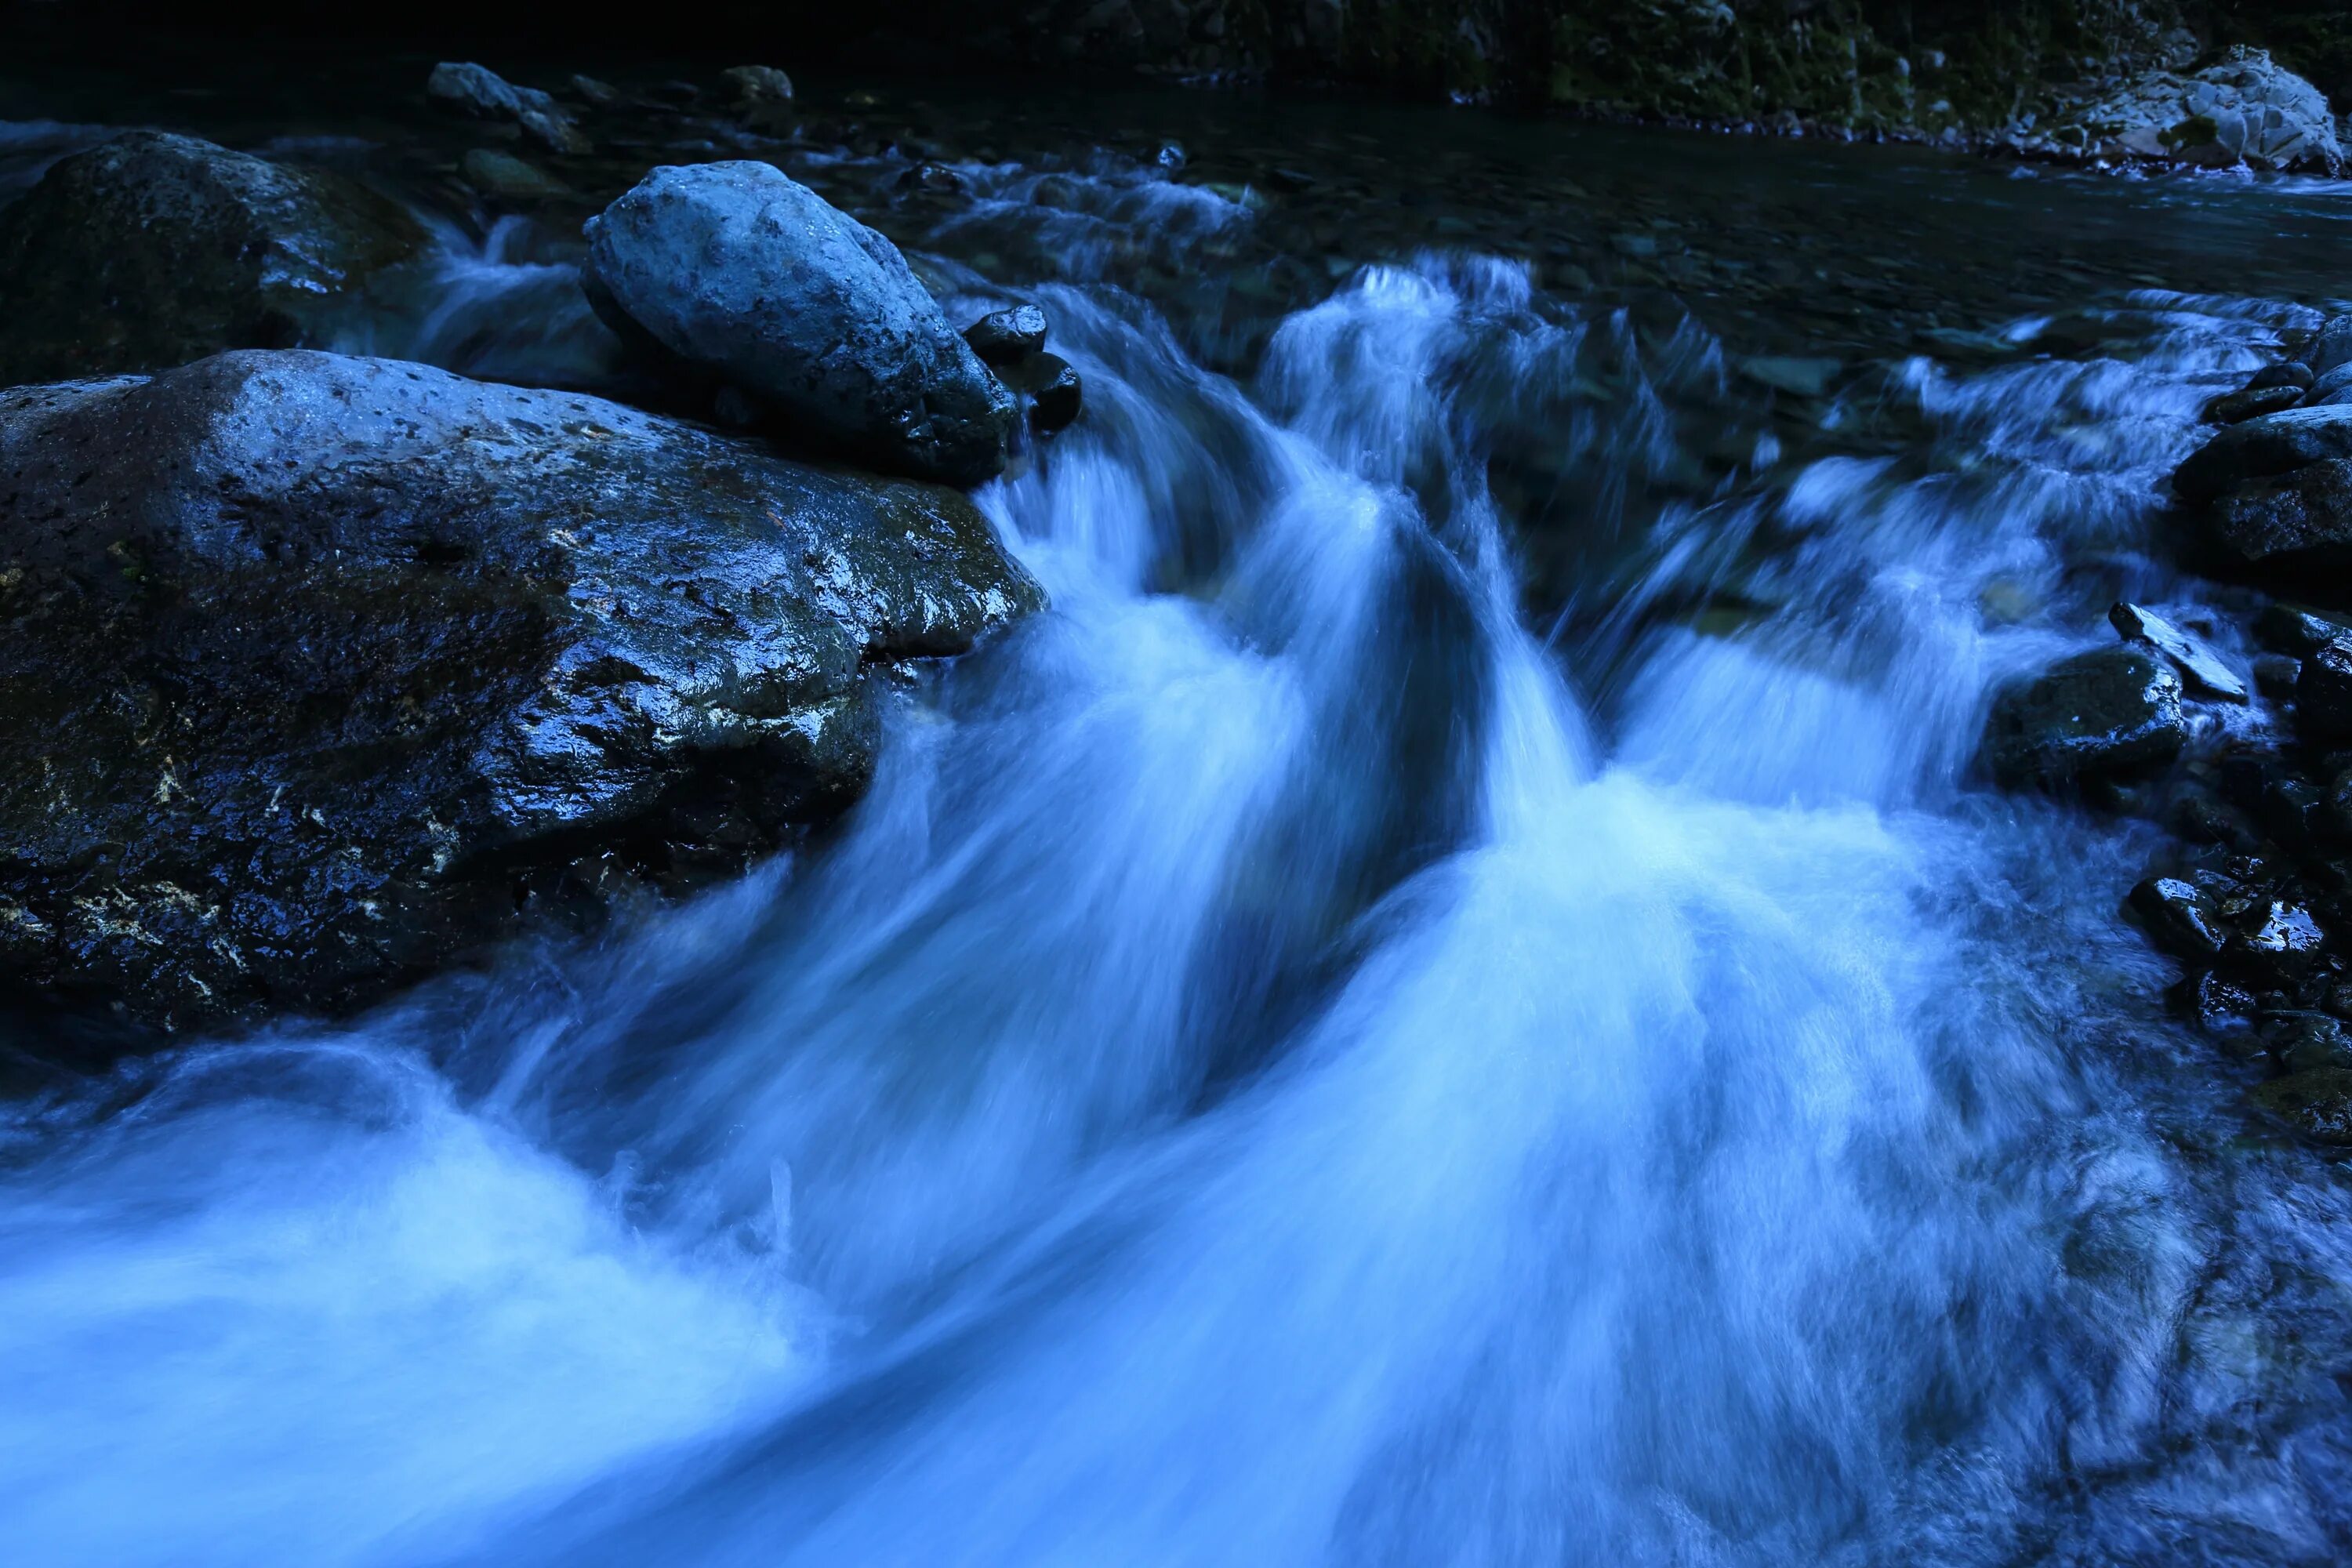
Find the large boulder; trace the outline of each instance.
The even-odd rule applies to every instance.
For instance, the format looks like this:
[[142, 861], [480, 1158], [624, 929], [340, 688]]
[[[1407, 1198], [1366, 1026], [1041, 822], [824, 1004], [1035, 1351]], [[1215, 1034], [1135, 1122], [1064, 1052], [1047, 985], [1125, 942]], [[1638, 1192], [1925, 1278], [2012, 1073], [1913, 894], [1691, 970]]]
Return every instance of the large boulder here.
[[2042, 675], [2003, 690], [1994, 703], [1984, 738], [1983, 757], [1997, 780], [2007, 785], [2062, 788], [2089, 780], [2123, 778], [2160, 766], [2178, 755], [2187, 738], [2187, 725], [2180, 707], [2181, 679], [2169, 664], [2150, 648], [2127, 645], [2095, 649], [2067, 658]]
[[387, 271], [419, 256], [427, 238], [404, 207], [354, 182], [328, 173], [287, 168], [192, 137], [138, 131], [58, 162], [31, 192], [0, 211], [0, 385], [166, 368], [231, 348], [302, 346], [325, 342], [334, 322]]
[[870, 777], [883, 683], [906, 661], [954, 655], [1041, 598], [967, 500], [950, 489], [820, 470], [698, 428], [584, 396], [477, 384], [422, 366], [301, 352], [228, 353], [162, 375], [18, 389], [0, 398], [0, 969], [37, 985], [94, 991], [145, 1023], [208, 1026], [281, 1009], [344, 1010], [546, 913], [593, 913], [610, 899], [721, 874], [852, 801]]
[[2173, 478], [2173, 489], [2191, 508], [2193, 552], [2217, 569], [2352, 565], [2352, 405], [2305, 405], [2225, 427], [2181, 464]]
[[783, 430], [836, 447], [893, 471], [968, 486], [1002, 470], [1016, 410], [1011, 395], [963, 342], [891, 243], [767, 163], [730, 162], [657, 169], [588, 224], [583, 284], [599, 310], [626, 337], [709, 374], [768, 407]]
[[2189, 76], [2158, 69], [2137, 76], [2116, 90], [2051, 117], [2025, 139], [2036, 150], [2066, 155], [2173, 163], [2210, 168], [2247, 167], [2263, 171], [2305, 170], [2336, 174], [2346, 162], [2334, 115], [2326, 96], [2308, 81], [2277, 65], [2265, 51], [2237, 47], [2221, 63]]

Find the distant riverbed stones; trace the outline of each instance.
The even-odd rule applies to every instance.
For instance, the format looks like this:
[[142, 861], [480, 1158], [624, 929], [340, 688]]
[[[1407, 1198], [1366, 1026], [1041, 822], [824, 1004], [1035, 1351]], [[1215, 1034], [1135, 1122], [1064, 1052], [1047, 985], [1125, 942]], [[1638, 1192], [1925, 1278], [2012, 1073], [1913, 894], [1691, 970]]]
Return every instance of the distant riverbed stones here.
[[787, 438], [815, 438], [884, 470], [967, 486], [987, 480], [1003, 468], [1016, 407], [1010, 394], [957, 333], [892, 244], [768, 163], [730, 162], [656, 170], [588, 225], [583, 285], [602, 316], [641, 349], [735, 391]]
[[435, 68], [427, 81], [426, 95], [440, 106], [474, 118], [513, 125], [526, 137], [549, 152], [574, 154], [589, 153], [593, 145], [568, 111], [545, 91], [516, 86], [483, 66], [468, 62], [444, 62]]

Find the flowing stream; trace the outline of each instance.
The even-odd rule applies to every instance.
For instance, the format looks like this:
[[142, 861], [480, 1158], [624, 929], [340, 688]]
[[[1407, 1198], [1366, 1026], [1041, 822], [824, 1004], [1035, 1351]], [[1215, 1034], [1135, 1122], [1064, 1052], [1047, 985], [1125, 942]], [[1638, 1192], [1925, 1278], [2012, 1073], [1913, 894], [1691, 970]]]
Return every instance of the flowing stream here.
[[[1108, 157], [1041, 199], [1034, 168], [972, 163], [976, 200], [913, 236], [961, 310], [1034, 298], [1087, 380], [1087, 418], [980, 499], [1055, 605], [903, 699], [878, 784], [838, 837], [589, 946], [528, 951], [353, 1024], [190, 1045], [0, 1109], [0, 1551], [19, 1563], [1255, 1564], [2329, 1563], [2352, 1553], [2352, 1197], [2336, 1168], [2253, 1125], [2229, 1065], [2164, 1015], [2168, 967], [2116, 916], [2158, 830], [1988, 790], [1970, 766], [1997, 684], [2095, 640], [2119, 592], [2194, 619], [2205, 592], [2151, 551], [2161, 483], [2208, 399], [2312, 311], [2284, 300], [2128, 286], [2080, 302], [2073, 353], [2049, 354], [2049, 311], [1969, 322], [1968, 353], [1887, 353], [1812, 404], [1804, 437], [1712, 328], [1563, 294], [1528, 263], [1457, 244], [1345, 268], [1244, 344], [1122, 284], [1105, 234], [1144, 233], [1170, 266], [1198, 268], [1256, 221], [1249, 205]], [[443, 300], [387, 350], [572, 364], [587, 325], [559, 264], [514, 230], [453, 254]]]

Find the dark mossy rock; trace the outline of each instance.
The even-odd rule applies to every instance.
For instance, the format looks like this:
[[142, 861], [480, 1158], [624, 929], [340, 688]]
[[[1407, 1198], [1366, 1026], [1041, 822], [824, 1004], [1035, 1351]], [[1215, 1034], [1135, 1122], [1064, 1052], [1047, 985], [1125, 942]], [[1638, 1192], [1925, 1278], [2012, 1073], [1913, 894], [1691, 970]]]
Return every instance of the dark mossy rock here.
[[2284, 1070], [2292, 1073], [2335, 1068], [2352, 1068], [2352, 1032], [2340, 1019], [2320, 1011], [2293, 1011], [2264, 1016], [2258, 1024], [2266, 1047]]
[[2210, 963], [2221, 955], [2228, 941], [2228, 931], [2196, 886], [2181, 878], [2150, 878], [2133, 889], [2127, 903], [2156, 947], [2190, 963]]
[[982, 363], [992, 367], [1007, 366], [1044, 349], [1049, 325], [1042, 310], [1034, 305], [1025, 304], [989, 312], [964, 330], [963, 337]]
[[2339, 637], [2326, 643], [2303, 663], [2295, 684], [2296, 725], [2304, 739], [2321, 745], [2339, 744], [2352, 739], [2352, 637]]
[[1984, 760], [1997, 780], [2008, 786], [2062, 787], [2093, 778], [2127, 777], [2159, 768], [2178, 755], [2188, 735], [2180, 704], [2181, 679], [2167, 660], [2145, 647], [2116, 647], [2092, 650], [2064, 660], [2045, 674], [2005, 690], [1993, 705], [1983, 743]]
[[1066, 360], [1047, 351], [1029, 354], [1000, 372], [1005, 385], [1024, 401], [1029, 426], [1039, 435], [1055, 435], [1076, 422], [1082, 409], [1083, 389], [1080, 374]]
[[2352, 460], [2332, 459], [2311, 464], [2282, 476], [2247, 482], [2217, 500], [2201, 513], [2198, 553], [2219, 569], [2315, 566], [2336, 572], [2352, 565]]
[[193, 138], [140, 131], [57, 163], [32, 191], [0, 213], [0, 385], [168, 368], [232, 348], [293, 347], [324, 343], [341, 314], [383, 273], [416, 258], [427, 243], [425, 231], [403, 207], [366, 187], [330, 173], [286, 168]]
[[2294, 1073], [2255, 1089], [2252, 1098], [2262, 1108], [2294, 1125], [2297, 1131], [2315, 1142], [2336, 1146], [2352, 1146], [2352, 1069], [2328, 1068]]
[[2352, 457], [2352, 407], [2332, 405], [2295, 408], [2254, 418], [2222, 430], [2182, 463], [2174, 475], [2174, 490], [2192, 502], [2210, 502], [2248, 481], [2278, 476], [2320, 462]]
[[2203, 417], [2210, 422], [2232, 425], [2294, 407], [2304, 401], [2304, 389], [2290, 385], [2270, 385], [2248, 388], [2216, 398], [2204, 411]]
[[215, 357], [161, 376], [16, 390], [0, 408], [0, 967], [37, 986], [79, 990], [155, 1026], [221, 1025], [284, 1009], [341, 1011], [520, 928], [532, 897], [604, 900], [612, 884], [675, 886], [755, 854], [854, 800], [874, 766], [881, 687], [904, 661], [953, 655], [1041, 599], [967, 500], [950, 489], [815, 469], [709, 432], [588, 397], [475, 384], [425, 367], [310, 353], [247, 353]]

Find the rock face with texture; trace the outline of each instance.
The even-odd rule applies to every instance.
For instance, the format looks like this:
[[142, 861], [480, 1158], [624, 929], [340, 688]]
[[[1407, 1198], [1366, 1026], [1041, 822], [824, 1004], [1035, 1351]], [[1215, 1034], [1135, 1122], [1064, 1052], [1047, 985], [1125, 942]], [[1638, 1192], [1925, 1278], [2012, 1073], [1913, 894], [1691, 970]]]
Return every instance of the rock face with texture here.
[[2216, 567], [2273, 569], [2296, 566], [2340, 567], [2352, 563], [2352, 404], [2306, 405], [2228, 426], [2186, 460], [2173, 477], [2174, 490], [2192, 508], [2195, 548]]
[[524, 136], [551, 152], [584, 154], [593, 146], [568, 112], [545, 91], [515, 86], [479, 64], [446, 62], [436, 66], [427, 81], [426, 94], [436, 102], [464, 115], [515, 125]]
[[2062, 119], [2038, 128], [2024, 140], [2032, 150], [2073, 155], [2168, 162], [2211, 168], [2248, 167], [2260, 171], [2340, 172], [2346, 160], [2326, 96], [2260, 50], [2241, 48], [2210, 68], [2187, 76], [2161, 70], [2148, 72]]
[[1015, 411], [1012, 396], [964, 343], [890, 243], [767, 163], [731, 162], [658, 169], [587, 225], [589, 248], [583, 285], [615, 329], [759, 400], [784, 432], [830, 444], [892, 471], [969, 486], [1002, 471]]
[[957, 654], [1041, 598], [963, 497], [942, 488], [824, 472], [699, 429], [587, 397], [476, 384], [420, 366], [300, 352], [228, 353], [159, 376], [16, 389], [0, 405], [0, 970], [34, 985], [86, 987], [152, 1025], [215, 1025], [283, 1009], [348, 1009], [518, 926], [521, 910], [579, 911], [639, 885], [690, 886], [838, 810], [866, 784], [877, 734], [878, 681], [905, 661]]
[[2117, 647], [2093, 650], [2066, 659], [2043, 675], [2005, 691], [1995, 703], [1986, 731], [1983, 754], [1995, 777], [2005, 784], [2061, 787], [2090, 778], [2126, 776], [2160, 766], [2179, 754], [2188, 734], [2180, 708], [2181, 679], [2169, 664], [2148, 647]]
[[56, 163], [32, 191], [0, 213], [0, 385], [166, 368], [230, 348], [301, 346], [321, 342], [337, 312], [365, 294], [378, 276], [416, 258], [427, 241], [422, 227], [398, 205], [355, 183], [326, 173], [290, 169], [189, 137], [138, 131]]

